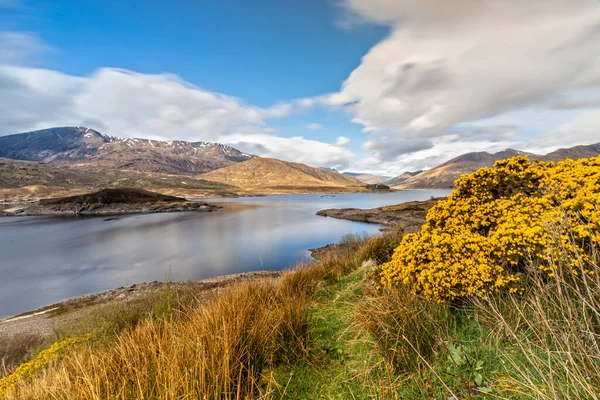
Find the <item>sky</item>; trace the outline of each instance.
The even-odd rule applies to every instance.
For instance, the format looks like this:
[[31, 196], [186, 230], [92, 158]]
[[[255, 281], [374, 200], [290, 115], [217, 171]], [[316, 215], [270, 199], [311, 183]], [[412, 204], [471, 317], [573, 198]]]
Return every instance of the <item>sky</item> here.
[[600, 142], [600, 2], [596, 0], [300, 0], [140, 1], [0, 0], [0, 136], [57, 126], [86, 126], [112, 136], [221, 142], [253, 154], [339, 170], [392, 175], [432, 167], [468, 151], [500, 151], [508, 147], [544, 153], [563, 147]]

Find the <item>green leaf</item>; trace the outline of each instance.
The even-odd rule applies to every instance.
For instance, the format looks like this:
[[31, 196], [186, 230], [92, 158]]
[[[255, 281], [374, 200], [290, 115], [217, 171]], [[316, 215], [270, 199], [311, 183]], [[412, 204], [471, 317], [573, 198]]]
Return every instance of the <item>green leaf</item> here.
[[476, 373], [474, 377], [474, 380], [477, 385], [477, 386], [481, 386], [483, 382], [483, 377], [480, 373]]

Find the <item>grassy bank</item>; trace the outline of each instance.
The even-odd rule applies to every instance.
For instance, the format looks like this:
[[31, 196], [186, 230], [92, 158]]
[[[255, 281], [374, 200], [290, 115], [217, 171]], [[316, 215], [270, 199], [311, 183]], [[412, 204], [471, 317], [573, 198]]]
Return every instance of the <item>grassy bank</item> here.
[[[347, 237], [316, 263], [291, 270], [278, 279], [238, 285], [211, 299], [195, 299], [193, 295], [179, 296], [167, 289], [138, 309], [122, 310], [121, 318], [111, 319], [111, 312], [63, 334], [74, 341], [60, 340], [53, 351], [45, 352], [1, 382], [0, 391], [10, 399], [154, 399], [283, 399], [424, 399], [512, 398], [517, 399], [597, 399], [600, 392], [600, 273], [596, 258], [577, 267], [590, 271], [578, 279], [558, 274], [553, 279], [532, 273], [526, 291], [443, 303], [428, 301], [402, 286], [391, 289], [378, 289], [377, 265], [389, 260], [400, 236], [392, 233], [378, 238]], [[556, 271], [566, 270], [557, 262]]]

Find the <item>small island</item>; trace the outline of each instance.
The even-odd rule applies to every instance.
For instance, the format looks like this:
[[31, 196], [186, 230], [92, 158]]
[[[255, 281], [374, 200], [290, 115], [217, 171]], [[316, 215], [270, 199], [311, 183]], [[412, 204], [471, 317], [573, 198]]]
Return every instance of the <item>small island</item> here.
[[375, 184], [370, 184], [366, 185], [367, 190], [374, 191], [391, 191], [391, 188], [384, 184], [379, 183]]
[[11, 216], [104, 216], [130, 214], [180, 212], [187, 211], [198, 211], [211, 212], [221, 207], [215, 205], [201, 202], [193, 202], [180, 197], [170, 196], [139, 189], [105, 189], [97, 192], [82, 195], [52, 199], [41, 200], [37, 202], [3, 210], [4, 215]]

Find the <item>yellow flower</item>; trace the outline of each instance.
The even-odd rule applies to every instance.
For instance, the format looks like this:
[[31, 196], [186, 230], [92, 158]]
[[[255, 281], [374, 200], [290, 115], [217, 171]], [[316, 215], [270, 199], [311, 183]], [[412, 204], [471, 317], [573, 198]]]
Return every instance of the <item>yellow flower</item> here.
[[69, 348], [77, 344], [84, 343], [91, 339], [92, 335], [88, 334], [80, 337], [70, 338], [53, 344], [50, 348], [41, 352], [34, 358], [28, 362], [20, 365], [12, 374], [0, 379], [0, 396], [5, 396], [9, 390], [20, 382], [26, 381], [32, 378], [37, 373], [49, 365], [51, 361], [62, 355]]
[[[576, 160], [567, 160], [557, 164], [531, 161], [525, 155], [496, 162], [493, 168], [483, 168], [471, 174], [461, 176], [456, 182], [456, 188], [447, 200], [441, 201], [429, 211], [425, 224], [419, 233], [405, 236], [390, 262], [381, 267], [381, 282], [385, 287], [401, 283], [410, 285], [416, 293], [433, 300], [442, 301], [456, 298], [506, 290], [512, 293], [522, 293], [518, 276], [525, 273], [525, 263], [533, 261], [541, 270], [549, 275], [554, 272], [546, 264], [549, 259], [575, 260], [575, 254], [583, 261], [589, 260], [590, 244], [600, 244], [600, 157]], [[556, 235], [551, 234], [552, 229], [557, 230], [561, 243], [555, 243]], [[570, 273], [577, 274], [575, 262]]]

